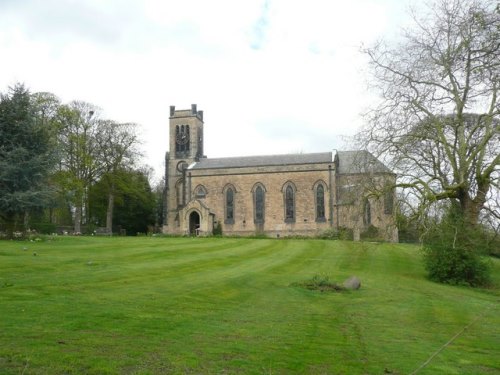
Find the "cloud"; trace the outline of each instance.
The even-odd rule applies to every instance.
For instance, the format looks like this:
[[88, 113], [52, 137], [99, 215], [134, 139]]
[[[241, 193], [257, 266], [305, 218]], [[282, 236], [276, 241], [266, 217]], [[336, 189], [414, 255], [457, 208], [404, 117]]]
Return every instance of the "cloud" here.
[[4, 4], [1, 18], [3, 24], [23, 30], [29, 39], [36, 40], [50, 41], [50, 43], [68, 43], [75, 40], [87, 39], [95, 43], [102, 43], [106, 44], [115, 43], [120, 39], [123, 27], [132, 16], [132, 10], [125, 12], [122, 7], [114, 6], [103, 7], [88, 2], [66, 1], [46, 0], [42, 2], [33, 0]]
[[164, 153], [168, 146], [168, 110], [170, 105], [185, 109], [195, 102], [205, 113], [206, 154], [213, 157], [276, 153], [326, 151], [337, 147], [341, 134], [352, 134], [362, 123], [358, 113], [370, 102], [363, 83], [365, 62], [357, 50], [362, 43], [369, 44], [393, 22], [388, 9], [395, 9], [396, 0], [342, 2], [326, 0], [268, 0], [254, 1], [214, 0], [210, 1], [190, 0], [83, 0], [5, 1], [0, 2], [0, 46], [3, 56], [0, 88], [21, 80], [34, 91], [50, 91], [67, 101], [75, 99], [88, 101], [103, 108], [105, 116], [118, 121], [139, 123], [142, 127], [148, 161], [161, 174]]

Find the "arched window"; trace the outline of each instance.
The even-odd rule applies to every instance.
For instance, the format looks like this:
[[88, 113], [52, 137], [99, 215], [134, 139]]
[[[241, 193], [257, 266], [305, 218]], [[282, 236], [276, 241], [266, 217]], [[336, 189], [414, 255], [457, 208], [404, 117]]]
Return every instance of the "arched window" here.
[[295, 220], [295, 196], [293, 187], [290, 185], [288, 185], [285, 190], [285, 222], [294, 222]]
[[392, 215], [393, 214], [394, 206], [394, 190], [393, 188], [389, 188], [385, 193], [384, 198], [384, 213]]
[[182, 126], [177, 125], [175, 131], [175, 146], [176, 152], [184, 152], [189, 151], [190, 147], [190, 132], [189, 125], [180, 125]]
[[254, 190], [254, 222], [257, 223], [263, 223], [265, 219], [265, 191], [262, 185], [257, 185]]
[[370, 203], [367, 198], [364, 203], [363, 212], [363, 222], [365, 226], [367, 226], [371, 225], [371, 207]]
[[177, 200], [177, 206], [182, 206], [184, 203], [184, 183], [183, 179], [178, 179], [175, 185], [176, 196]]
[[288, 223], [295, 222], [296, 218], [296, 208], [295, 204], [296, 186], [291, 181], [287, 181], [282, 187], [283, 200], [284, 216], [284, 221]]
[[195, 190], [195, 198], [198, 199], [203, 199], [206, 197], [207, 193], [207, 189], [202, 185], [198, 185]]
[[316, 205], [316, 220], [319, 221], [324, 221], [326, 220], [325, 215], [325, 205], [324, 192], [324, 188], [322, 184], [318, 184], [316, 191], [315, 201]]
[[226, 190], [225, 197], [225, 223], [228, 224], [233, 224], [234, 222], [234, 190], [230, 187]]

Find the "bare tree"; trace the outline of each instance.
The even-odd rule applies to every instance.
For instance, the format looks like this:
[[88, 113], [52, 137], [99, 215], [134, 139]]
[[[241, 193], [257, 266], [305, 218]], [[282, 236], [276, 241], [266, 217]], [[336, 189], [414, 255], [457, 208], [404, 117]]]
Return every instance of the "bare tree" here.
[[381, 98], [379, 105], [368, 113], [368, 125], [360, 134], [365, 146], [378, 156], [382, 156], [400, 176], [399, 186], [411, 190], [413, 196], [417, 198], [420, 208], [424, 209], [438, 201], [446, 200], [457, 203], [458, 208], [467, 224], [474, 225], [478, 222], [481, 213], [490, 208], [492, 214], [499, 216], [498, 207], [487, 203], [490, 197], [498, 195], [500, 170], [500, 102], [498, 97], [500, 86], [500, 5], [494, 0], [439, 0], [426, 8], [427, 13], [412, 13], [415, 28], [404, 31], [401, 43], [393, 47], [381, 42], [372, 48], [364, 50], [370, 60], [375, 88], [380, 92]]

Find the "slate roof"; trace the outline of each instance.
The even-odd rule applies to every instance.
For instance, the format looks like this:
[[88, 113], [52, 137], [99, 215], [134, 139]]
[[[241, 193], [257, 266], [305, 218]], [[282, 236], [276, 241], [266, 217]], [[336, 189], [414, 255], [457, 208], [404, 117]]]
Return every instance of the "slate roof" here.
[[358, 150], [354, 151], [338, 151], [336, 157], [337, 169], [337, 173], [342, 174], [372, 173], [393, 173], [391, 170], [366, 150]]
[[[334, 161], [332, 152], [324, 152], [322, 153], [290, 154], [275, 155], [253, 156], [214, 158], [203, 158], [189, 166], [189, 170], [215, 169], [224, 168], [261, 167], [266, 166], [279, 166], [305, 164], [332, 163]], [[335, 157], [335, 161], [337, 169], [337, 173], [342, 174], [375, 173], [394, 173], [370, 153], [364, 150], [356, 151], [338, 151]]]
[[271, 166], [305, 164], [328, 163], [333, 163], [333, 157], [332, 152], [325, 152], [323, 153], [293, 154], [274, 155], [254, 156], [215, 158], [202, 158], [188, 168], [194, 170], [203, 169], [228, 168], [256, 167], [265, 166]]

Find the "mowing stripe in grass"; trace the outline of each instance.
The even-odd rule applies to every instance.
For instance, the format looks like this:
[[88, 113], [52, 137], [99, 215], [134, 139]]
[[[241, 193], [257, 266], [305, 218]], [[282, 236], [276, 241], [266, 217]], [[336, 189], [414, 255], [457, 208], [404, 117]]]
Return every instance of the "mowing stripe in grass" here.
[[[58, 373], [114, 374], [211, 373], [342, 373], [357, 374], [393, 372], [409, 373], [486, 307], [498, 302], [499, 289], [479, 290], [434, 284], [424, 279], [418, 249], [412, 246], [312, 240], [149, 238], [82, 238], [27, 244], [40, 255], [35, 257], [13, 243], [0, 243], [0, 263], [0, 372], [19, 375], [29, 360], [28, 372], [35, 374]], [[436, 358], [421, 373], [475, 373], [500, 371], [496, 354], [500, 337], [500, 314], [496, 306]], [[316, 274], [323, 274], [338, 282], [355, 273], [362, 279], [360, 291], [346, 293], [322, 293], [290, 285], [310, 278]], [[11, 286], [1, 287], [3, 279]], [[494, 267], [499, 270], [500, 264], [494, 260]]]

